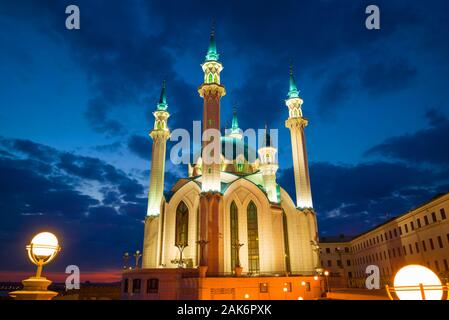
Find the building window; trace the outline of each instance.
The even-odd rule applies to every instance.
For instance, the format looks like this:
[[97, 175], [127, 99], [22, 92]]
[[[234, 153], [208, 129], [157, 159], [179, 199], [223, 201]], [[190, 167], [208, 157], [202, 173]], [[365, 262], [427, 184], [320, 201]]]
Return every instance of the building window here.
[[432, 214], [432, 220], [433, 222], [437, 222], [437, 220], [435, 212], [432, 212], [431, 216]]
[[381, 233], [381, 240], [383, 243], [383, 235]]
[[421, 228], [421, 220], [418, 218], [417, 220], [418, 228]]
[[310, 282], [306, 282], [306, 291], [309, 292], [311, 291], [311, 286]]
[[401, 226], [398, 227], [399, 231], [399, 233], [402, 237], [402, 230]]
[[429, 243], [430, 243], [431, 250], [434, 250], [434, 246], [433, 239], [429, 239]]
[[440, 210], [441, 219], [444, 220], [446, 219], [446, 216], [445, 209], [443, 208], [441, 209]]
[[333, 261], [329, 260], [327, 262], [328, 267], [331, 267], [332, 266], [332, 262]]
[[448, 262], [446, 259], [443, 260], [445, 271], [449, 271], [449, 267]]
[[330, 254], [330, 248], [326, 248], [326, 253], [329, 254]]
[[413, 232], [414, 228], [414, 222], [412, 222], [414, 221], [410, 222], [411, 229]]
[[286, 270], [289, 274], [291, 271], [290, 255], [289, 248], [288, 232], [288, 228], [287, 217], [285, 212], [284, 210], [282, 214], [283, 220], [283, 225], [284, 245], [284, 250], [285, 262]]
[[125, 279], [124, 284], [123, 292], [126, 293], [128, 293], [129, 285], [129, 279]]
[[234, 268], [237, 266], [237, 250], [239, 250], [238, 221], [238, 209], [234, 201], [231, 203], [230, 210], [230, 218], [231, 246], [231, 267]]
[[268, 293], [268, 283], [260, 283], [259, 285], [259, 289], [260, 293]]
[[133, 292], [135, 294], [139, 294], [141, 291], [141, 279], [133, 279], [132, 293]]
[[402, 255], [401, 248], [399, 247], [398, 246], [397, 250], [399, 257]]
[[186, 205], [183, 201], [181, 201], [178, 206], [176, 210], [176, 220], [175, 245], [178, 246], [186, 246], [188, 243], [188, 222], [189, 214], [188, 209]]
[[395, 227], [394, 232], [394, 236], [397, 237], [397, 230]]
[[413, 253], [413, 249], [411, 244], [409, 244], [409, 252], [411, 256]]
[[284, 290], [283, 288], [284, 292], [292, 292], [292, 283], [290, 282], [286, 282], [283, 284]]
[[248, 269], [250, 273], [259, 273], [259, 257], [258, 226], [257, 207], [252, 200], [247, 207], [247, 223], [248, 245]]
[[345, 247], [345, 249], [344, 249], [346, 253], [349, 253], [350, 251], [349, 247]]
[[158, 293], [159, 285], [159, 279], [148, 279], [147, 282], [147, 293]]
[[404, 226], [405, 228], [405, 232], [408, 233], [408, 226], [406, 223]]
[[342, 267], [342, 265], [341, 260], [337, 260], [337, 265], [338, 267]]
[[441, 236], [438, 236], [438, 243], [440, 248], [443, 248], [443, 242]]
[[419, 246], [418, 242], [415, 242], [415, 244], [416, 252], [419, 253], [420, 251], [419, 250]]
[[392, 239], [393, 237], [392, 236], [392, 232], [390, 229], [389, 234], [389, 238]]
[[404, 244], [403, 249], [404, 256], [408, 255], [407, 254], [405, 245]]
[[424, 216], [425, 225], [427, 226], [429, 224], [429, 220], [427, 215]]
[[423, 239], [422, 244], [423, 249], [426, 253], [427, 250], [425, 241]]
[[352, 278], [352, 272], [348, 272], [348, 278]]
[[347, 260], [347, 266], [350, 266], [351, 265], [351, 261], [349, 260]]

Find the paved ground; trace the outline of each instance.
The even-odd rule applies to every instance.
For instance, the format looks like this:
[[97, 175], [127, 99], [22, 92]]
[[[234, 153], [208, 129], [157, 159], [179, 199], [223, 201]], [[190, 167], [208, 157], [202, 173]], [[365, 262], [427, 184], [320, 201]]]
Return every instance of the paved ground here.
[[344, 288], [340, 289], [332, 289], [328, 296], [329, 299], [342, 300], [389, 300], [388, 296], [385, 289], [373, 290], [363, 289]]

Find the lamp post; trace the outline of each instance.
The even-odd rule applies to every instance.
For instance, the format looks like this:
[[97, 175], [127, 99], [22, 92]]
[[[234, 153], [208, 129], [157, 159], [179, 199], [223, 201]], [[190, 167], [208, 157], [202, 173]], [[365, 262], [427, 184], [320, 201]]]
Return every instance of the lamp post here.
[[232, 246], [235, 251], [236, 264], [234, 268], [235, 274], [236, 277], [240, 277], [242, 272], [242, 268], [240, 264], [240, 259], [239, 254], [240, 248], [244, 245], [243, 243], [239, 243], [239, 241], [236, 241], [236, 242], [232, 244]]
[[138, 249], [134, 254], [133, 257], [134, 255], [135, 261], [135, 269], [138, 269], [139, 267], [139, 259], [141, 258], [142, 254]]
[[184, 266], [183, 252], [184, 250], [188, 245], [187, 243], [177, 243], [175, 246], [177, 247], [180, 253], [180, 257], [179, 259], [175, 259], [171, 262], [179, 264], [178, 265], [178, 268], [183, 268]]
[[38, 234], [32, 239], [30, 244], [26, 246], [28, 256], [32, 263], [36, 265], [37, 267], [36, 275], [22, 281], [23, 289], [18, 291], [10, 292], [9, 295], [16, 300], [49, 300], [56, 296], [57, 292], [50, 291], [46, 290], [51, 283], [51, 281], [41, 276], [42, 272], [43, 266], [51, 262], [56, 256], [60, 250], [60, 247], [56, 236], [48, 232], [43, 232]]
[[127, 269], [127, 265], [129, 258], [129, 253], [127, 252], [125, 252], [122, 258], [123, 258], [124, 264], [123, 268], [126, 269]]
[[324, 273], [324, 274], [326, 278], [327, 293], [331, 292], [330, 291], [329, 282], [328, 278], [329, 276], [329, 271], [326, 270]]

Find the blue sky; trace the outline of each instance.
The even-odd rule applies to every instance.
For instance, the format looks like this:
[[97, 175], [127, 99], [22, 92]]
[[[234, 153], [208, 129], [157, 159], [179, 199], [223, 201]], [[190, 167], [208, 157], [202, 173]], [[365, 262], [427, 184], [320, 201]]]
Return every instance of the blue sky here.
[[[306, 131], [314, 202], [318, 214], [320, 235], [357, 234], [413, 207], [439, 193], [449, 191], [449, 123], [448, 90], [449, 26], [447, 1], [432, 0], [420, 5], [405, 1], [375, 1], [381, 11], [381, 30], [369, 31], [365, 27], [367, 1], [268, 1], [263, 5], [255, 1], [126, 1], [3, 1], [0, 5], [0, 177], [0, 268], [7, 270], [29, 267], [25, 257], [9, 260], [3, 258], [22, 248], [37, 229], [48, 228], [60, 234], [68, 248], [54, 268], [73, 262], [91, 270], [120, 265], [121, 252], [141, 249], [151, 150], [150, 130], [162, 80], [166, 79], [171, 128], [191, 128], [193, 120], [201, 120], [202, 101], [195, 90], [202, 81], [201, 63], [206, 52], [212, 18], [216, 21], [217, 46], [223, 66], [222, 81], [228, 91], [222, 102], [222, 124], [230, 122], [233, 104], [237, 105], [241, 128], [263, 128], [265, 123], [279, 131], [281, 141], [289, 141], [289, 131], [283, 126], [288, 113], [284, 103], [288, 87], [289, 63], [293, 61], [296, 80], [304, 101], [303, 110], [310, 123]], [[279, 147], [279, 182], [294, 196], [290, 144]], [[77, 3], [81, 12], [81, 30], [65, 30], [65, 6]], [[167, 183], [173, 183], [186, 168], [168, 166]]]

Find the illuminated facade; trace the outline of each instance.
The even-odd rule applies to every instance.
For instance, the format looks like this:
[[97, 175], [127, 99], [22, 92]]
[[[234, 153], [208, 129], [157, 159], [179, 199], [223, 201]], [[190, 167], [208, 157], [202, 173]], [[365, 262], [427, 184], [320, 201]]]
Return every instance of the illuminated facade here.
[[[255, 152], [245, 143], [235, 109], [229, 134], [222, 136], [220, 132], [220, 101], [226, 92], [221, 80], [222, 65], [217, 52], [214, 32], [212, 32], [206, 58], [202, 65], [204, 79], [198, 90], [200, 96], [203, 100], [203, 141], [201, 154], [195, 163], [190, 164], [187, 176], [178, 180], [168, 193], [163, 196], [165, 146], [170, 134], [167, 124], [169, 114], [164, 85], [155, 115], [155, 125], [151, 135], [153, 142], [148, 211], [145, 223], [144, 246], [141, 270], [126, 271], [123, 280], [127, 281], [124, 298], [132, 298], [132, 282], [138, 277], [141, 283], [153, 280], [169, 288], [191, 286], [178, 292], [176, 297], [207, 299], [211, 298], [211, 292], [234, 292], [233, 297], [241, 297], [237, 282], [246, 281], [259, 290], [259, 276], [264, 276], [264, 283], [271, 287], [281, 285], [280, 292], [284, 292], [283, 283], [291, 283], [287, 292], [304, 289], [301, 284], [304, 280], [311, 295], [316, 296], [320, 292], [321, 282], [313, 279], [319, 264], [318, 252], [311, 246], [318, 241], [316, 216], [312, 206], [304, 133], [307, 121], [302, 115], [302, 102], [291, 72], [290, 77], [290, 89], [286, 103], [289, 109], [287, 124], [291, 131], [296, 188], [296, 204], [276, 180], [277, 164], [276, 150], [267, 131], [262, 146]], [[217, 286], [218, 276], [233, 279], [228, 287]], [[139, 293], [135, 298], [173, 298], [171, 294], [143, 296]], [[199, 294], [198, 281], [209, 291]], [[294, 278], [282, 280], [285, 275], [302, 277], [300, 281]], [[287, 296], [272, 294], [273, 299]], [[297, 293], [287, 297], [297, 299]], [[213, 153], [219, 145], [219, 154]], [[192, 295], [186, 294], [188, 290], [193, 290]]]
[[335, 287], [365, 287], [366, 267], [370, 265], [378, 265], [380, 273], [381, 286], [392, 283], [393, 277], [397, 271], [405, 265], [414, 264], [422, 265], [430, 268], [446, 283], [449, 278], [449, 192], [436, 197], [428, 202], [414, 209], [352, 239], [321, 239], [321, 256], [322, 266], [331, 272], [331, 284]]

